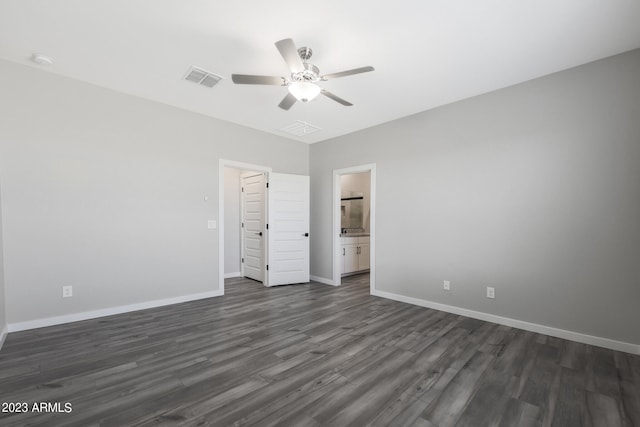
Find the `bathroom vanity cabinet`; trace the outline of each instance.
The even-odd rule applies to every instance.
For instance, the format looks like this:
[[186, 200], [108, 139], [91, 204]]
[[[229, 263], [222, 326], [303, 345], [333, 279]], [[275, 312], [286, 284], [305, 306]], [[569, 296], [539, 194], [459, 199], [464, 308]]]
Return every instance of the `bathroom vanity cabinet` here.
[[370, 269], [370, 236], [346, 237], [341, 237], [341, 274], [344, 275], [364, 271]]

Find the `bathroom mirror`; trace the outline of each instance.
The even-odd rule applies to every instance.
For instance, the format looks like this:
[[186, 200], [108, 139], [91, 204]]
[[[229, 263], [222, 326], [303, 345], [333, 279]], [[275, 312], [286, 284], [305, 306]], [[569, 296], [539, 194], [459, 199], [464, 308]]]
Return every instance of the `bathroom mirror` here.
[[363, 223], [364, 225], [363, 195], [354, 195], [356, 196], [343, 197], [341, 200], [341, 229], [364, 229]]

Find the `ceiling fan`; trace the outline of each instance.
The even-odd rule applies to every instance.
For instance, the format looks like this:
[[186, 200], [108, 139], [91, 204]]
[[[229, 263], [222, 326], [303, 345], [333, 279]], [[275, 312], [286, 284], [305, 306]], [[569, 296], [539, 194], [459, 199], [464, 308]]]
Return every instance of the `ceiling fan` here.
[[346, 76], [374, 71], [373, 66], [367, 66], [325, 75], [320, 75], [319, 68], [309, 62], [312, 55], [312, 49], [305, 47], [297, 49], [292, 39], [284, 39], [274, 43], [291, 71], [290, 77], [232, 74], [232, 81], [237, 84], [249, 84], [286, 86], [289, 92], [278, 106], [288, 111], [297, 100], [305, 103], [310, 101], [321, 94], [345, 106], [352, 106], [353, 104], [320, 87], [315, 83]]

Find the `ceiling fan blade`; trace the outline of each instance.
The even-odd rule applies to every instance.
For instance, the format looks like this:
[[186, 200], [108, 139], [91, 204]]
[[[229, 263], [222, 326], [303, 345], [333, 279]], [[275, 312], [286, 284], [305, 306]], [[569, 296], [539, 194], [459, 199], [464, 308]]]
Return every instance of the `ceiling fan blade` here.
[[367, 72], [374, 71], [374, 67], [370, 66], [362, 67], [344, 71], [325, 75], [321, 77], [322, 80], [326, 80], [338, 78]]
[[288, 93], [282, 100], [277, 107], [281, 107], [280, 108], [288, 111], [293, 105], [296, 101], [297, 99], [290, 93]]
[[322, 91], [321, 89], [321, 93], [327, 97], [345, 106], [352, 106], [353, 104], [339, 97], [328, 91], [323, 89]]
[[292, 73], [296, 73], [304, 71], [304, 66], [302, 61], [299, 55], [296, 47], [292, 39], [284, 39], [274, 43], [290, 69]]
[[286, 85], [286, 80], [284, 77], [272, 76], [248, 75], [238, 74], [232, 74], [232, 81], [237, 84], [246, 84], [269, 85], [273, 85], [282, 86]]

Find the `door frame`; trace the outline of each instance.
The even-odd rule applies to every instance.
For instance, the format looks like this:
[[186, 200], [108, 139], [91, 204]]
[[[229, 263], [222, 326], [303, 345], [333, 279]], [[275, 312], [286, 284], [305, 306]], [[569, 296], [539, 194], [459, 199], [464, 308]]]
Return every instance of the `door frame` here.
[[375, 208], [376, 192], [376, 163], [372, 163], [352, 167], [333, 170], [333, 219], [332, 224], [333, 240], [333, 283], [336, 287], [341, 285], [340, 253], [341, 213], [341, 176], [343, 175], [366, 172], [370, 172], [370, 293], [375, 292], [375, 279], [376, 275], [375, 258], [375, 236], [376, 212]]
[[[268, 173], [272, 172], [272, 167], [241, 162], [224, 159], [220, 158], [219, 161], [219, 173], [218, 202], [218, 279], [220, 294], [224, 296], [224, 253], [225, 249], [224, 242], [224, 197], [225, 193], [224, 168], [227, 167], [238, 169], [255, 171], [259, 172]], [[265, 246], [265, 255], [267, 250]]]

